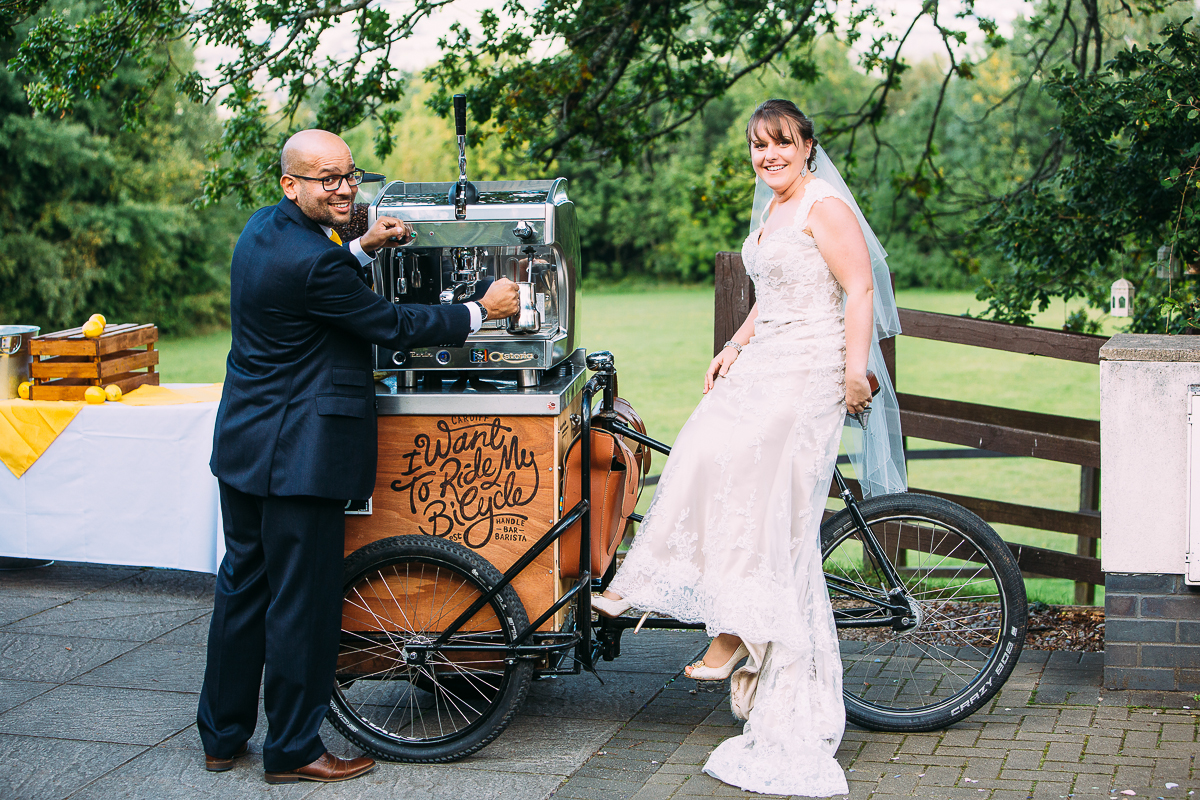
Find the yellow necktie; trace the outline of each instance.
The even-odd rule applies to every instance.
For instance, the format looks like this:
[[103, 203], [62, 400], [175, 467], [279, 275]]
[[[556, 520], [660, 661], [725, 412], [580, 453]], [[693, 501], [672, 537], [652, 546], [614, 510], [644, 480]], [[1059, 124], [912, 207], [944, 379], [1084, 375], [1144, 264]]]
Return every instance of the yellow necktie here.
[[331, 229], [329, 234], [329, 238], [338, 245], [340, 246], [344, 243], [336, 231], [336, 230]]

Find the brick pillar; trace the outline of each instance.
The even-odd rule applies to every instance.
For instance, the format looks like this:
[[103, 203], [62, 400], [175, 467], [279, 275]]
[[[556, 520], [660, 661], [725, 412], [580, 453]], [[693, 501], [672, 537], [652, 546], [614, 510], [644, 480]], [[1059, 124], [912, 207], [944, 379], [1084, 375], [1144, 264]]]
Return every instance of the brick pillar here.
[[1200, 587], [1186, 586], [1182, 575], [1110, 573], [1106, 575], [1105, 598], [1105, 657], [1104, 686], [1109, 689], [1158, 690], [1200, 692]]

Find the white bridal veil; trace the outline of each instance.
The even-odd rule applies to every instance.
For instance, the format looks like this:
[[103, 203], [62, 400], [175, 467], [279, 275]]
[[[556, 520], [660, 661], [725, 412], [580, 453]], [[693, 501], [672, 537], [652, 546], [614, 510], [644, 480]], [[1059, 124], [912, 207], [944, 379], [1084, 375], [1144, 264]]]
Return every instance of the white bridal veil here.
[[[813, 175], [828, 182], [848, 204], [857, 218], [870, 254], [874, 283], [874, 328], [867, 366], [879, 379], [881, 390], [874, 400], [869, 414], [863, 417], [869, 422], [864, 426], [847, 416], [842, 440], [866, 498], [908, 490], [897, 398], [885, 365], [879, 343], [880, 339], [900, 334], [899, 319], [884, 248], [871, 228], [837, 169], [821, 146], [817, 144]], [[750, 230], [755, 230], [763, 224], [773, 191], [759, 178], [756, 183]]]

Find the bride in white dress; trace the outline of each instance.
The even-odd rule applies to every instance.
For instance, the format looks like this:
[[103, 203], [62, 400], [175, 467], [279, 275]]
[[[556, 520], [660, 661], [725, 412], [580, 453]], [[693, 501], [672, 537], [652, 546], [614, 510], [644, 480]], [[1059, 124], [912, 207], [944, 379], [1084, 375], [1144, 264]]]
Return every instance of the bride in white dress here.
[[668, 614], [682, 621], [703, 622], [714, 639], [702, 661], [687, 667], [689, 677], [722, 680], [749, 654], [747, 665], [733, 674], [733, 710], [747, 720], [743, 733], [722, 743], [710, 756], [704, 771], [725, 782], [755, 792], [823, 797], [848, 793], [845, 774], [834, 757], [845, 727], [838, 642], [821, 565], [819, 530], [846, 413], [866, 410], [872, 401], [866, 373], [873, 329], [873, 267], [853, 201], [812, 173], [816, 144], [811, 122], [790, 101], [770, 100], [757, 107], [746, 129], [754, 171], [773, 193], [765, 225], [751, 232], [742, 248], [743, 263], [754, 282], [757, 300], [745, 323], [712, 362], [705, 376], [705, 395], [678, 436], [645, 519], [622, 566], [604, 595], [593, 600], [599, 612], [614, 616], [632, 607]]

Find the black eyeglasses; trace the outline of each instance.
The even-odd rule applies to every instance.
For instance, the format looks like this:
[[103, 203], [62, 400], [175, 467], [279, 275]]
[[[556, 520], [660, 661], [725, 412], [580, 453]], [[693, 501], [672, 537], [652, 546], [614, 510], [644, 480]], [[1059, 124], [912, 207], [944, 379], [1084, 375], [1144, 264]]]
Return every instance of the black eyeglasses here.
[[287, 173], [290, 177], [301, 179], [312, 182], [319, 182], [324, 190], [329, 192], [336, 191], [344, 180], [352, 187], [360, 185], [363, 181], [366, 174], [364, 170], [360, 169], [356, 169], [351, 172], [344, 175], [327, 176], [322, 178], [316, 178]]

